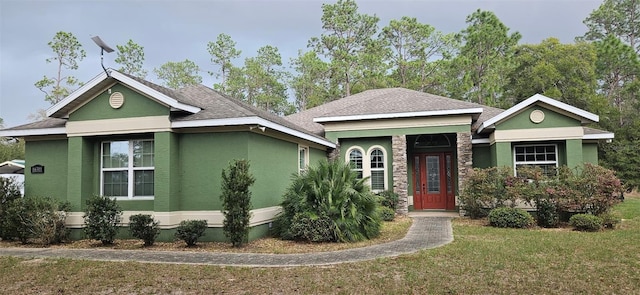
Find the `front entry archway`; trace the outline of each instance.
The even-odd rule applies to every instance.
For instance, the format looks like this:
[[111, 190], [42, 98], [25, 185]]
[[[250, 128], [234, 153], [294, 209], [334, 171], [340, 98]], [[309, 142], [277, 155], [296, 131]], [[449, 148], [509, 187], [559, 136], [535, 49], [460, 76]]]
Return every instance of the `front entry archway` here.
[[453, 157], [451, 152], [439, 152], [437, 153], [426, 153], [414, 155], [413, 160], [413, 177], [414, 181], [413, 186], [413, 201], [414, 209], [418, 210], [429, 209], [438, 209], [455, 210], [455, 196], [454, 192], [455, 188], [453, 170]]

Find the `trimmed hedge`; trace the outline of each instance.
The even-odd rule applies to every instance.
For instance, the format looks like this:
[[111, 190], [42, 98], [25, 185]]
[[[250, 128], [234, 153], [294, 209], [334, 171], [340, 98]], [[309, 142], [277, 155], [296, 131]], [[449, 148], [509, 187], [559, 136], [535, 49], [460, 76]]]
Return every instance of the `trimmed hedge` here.
[[532, 216], [527, 212], [521, 209], [515, 208], [505, 207], [502, 207], [491, 210], [488, 216], [489, 221], [491, 226], [505, 228], [525, 228], [529, 227], [533, 224], [534, 220]]
[[591, 214], [574, 214], [569, 220], [570, 225], [573, 226], [576, 230], [583, 231], [589, 231], [593, 232], [598, 231], [602, 228], [603, 219], [599, 217]]
[[207, 227], [207, 220], [185, 220], [181, 221], [175, 233], [175, 237], [180, 240], [182, 240], [190, 247], [196, 245], [197, 240], [204, 235], [204, 233]]

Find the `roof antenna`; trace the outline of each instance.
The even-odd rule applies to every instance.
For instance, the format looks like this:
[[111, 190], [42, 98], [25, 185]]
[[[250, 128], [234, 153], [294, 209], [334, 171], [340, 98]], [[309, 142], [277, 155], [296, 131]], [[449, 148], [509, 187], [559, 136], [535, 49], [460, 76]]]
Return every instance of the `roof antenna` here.
[[104, 63], [104, 59], [103, 55], [105, 51], [108, 53], [110, 53], [114, 51], [111, 47], [108, 46], [105, 42], [101, 40], [99, 36], [95, 36], [90, 38], [101, 48], [101, 65], [104, 71], [107, 75], [108, 76], [110, 76], [109, 73], [105, 67], [103, 61]]

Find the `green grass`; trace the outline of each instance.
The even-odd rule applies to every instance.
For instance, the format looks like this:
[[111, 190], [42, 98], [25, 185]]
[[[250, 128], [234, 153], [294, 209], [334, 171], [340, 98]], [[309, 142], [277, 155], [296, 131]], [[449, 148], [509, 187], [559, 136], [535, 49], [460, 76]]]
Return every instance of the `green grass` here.
[[66, 294], [70, 293], [131, 294], [207, 294], [214, 293], [237, 294], [549, 294], [640, 294], [640, 199], [630, 198], [615, 208], [625, 219], [619, 229], [592, 233], [577, 232], [565, 229], [545, 229], [527, 230], [490, 228], [463, 219], [454, 221], [454, 242], [445, 246], [395, 258], [332, 266], [291, 268], [253, 268], [149, 264], [129, 262], [98, 262], [61, 259], [35, 259], [29, 260], [7, 257], [0, 258], [0, 291], [9, 294]]

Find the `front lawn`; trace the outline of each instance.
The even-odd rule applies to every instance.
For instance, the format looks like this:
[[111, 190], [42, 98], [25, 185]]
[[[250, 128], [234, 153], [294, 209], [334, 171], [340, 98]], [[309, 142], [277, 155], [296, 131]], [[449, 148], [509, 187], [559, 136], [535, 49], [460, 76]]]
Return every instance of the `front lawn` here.
[[207, 294], [214, 293], [239, 294], [478, 294], [640, 294], [640, 197], [628, 197], [626, 201], [615, 208], [625, 219], [618, 230], [592, 233], [558, 230], [537, 229], [529, 230], [492, 228], [464, 220], [454, 220], [454, 242], [445, 246], [395, 258], [322, 267], [256, 268], [150, 264], [127, 262], [98, 262], [61, 259], [24, 259], [0, 257], [0, 291], [9, 294], [51, 294], [84, 293], [116, 294]]

